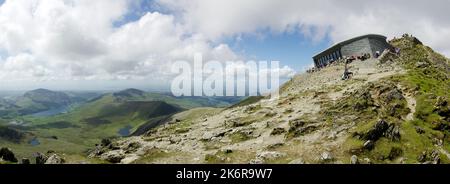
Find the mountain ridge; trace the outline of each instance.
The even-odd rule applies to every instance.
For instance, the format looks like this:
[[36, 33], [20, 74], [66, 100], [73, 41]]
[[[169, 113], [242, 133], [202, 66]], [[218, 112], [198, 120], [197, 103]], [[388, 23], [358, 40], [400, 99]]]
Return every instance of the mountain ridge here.
[[[417, 38], [404, 34], [401, 38], [390, 40], [390, 44], [400, 49], [400, 54], [385, 52], [380, 58], [363, 61], [355, 61], [349, 64], [349, 70], [355, 73], [351, 80], [340, 80], [345, 65], [339, 62], [314, 73], [299, 74], [285, 84], [280, 89], [280, 99], [271, 101], [268, 97], [257, 99], [250, 99], [230, 108], [218, 110], [205, 110], [185, 112], [173, 117], [180, 117], [166, 125], [150, 130], [145, 135], [119, 139], [112, 142], [116, 149], [112, 150], [107, 147], [97, 147], [89, 156], [115, 163], [289, 163], [295, 164], [308, 163], [450, 163], [449, 125], [448, 121], [450, 108], [448, 91], [450, 91], [449, 60], [421, 43]], [[136, 146], [131, 150], [126, 146], [131, 144]]]

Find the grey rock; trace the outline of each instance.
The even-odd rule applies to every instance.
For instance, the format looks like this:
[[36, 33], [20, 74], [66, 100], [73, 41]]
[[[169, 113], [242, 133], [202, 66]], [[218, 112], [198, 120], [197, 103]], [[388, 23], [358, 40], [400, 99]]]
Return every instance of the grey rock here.
[[319, 158], [323, 161], [332, 161], [334, 159], [330, 152], [324, 152], [321, 154], [321, 158]]
[[377, 122], [368, 132], [364, 134], [362, 138], [365, 140], [370, 140], [375, 141], [379, 139], [385, 132], [389, 127], [389, 125], [386, 121], [382, 120], [381, 120]]
[[104, 138], [106, 139], [102, 139], [101, 142], [101, 146], [105, 147], [109, 146], [112, 142], [110, 139]]
[[370, 151], [371, 150], [375, 147], [375, 145], [374, 141], [370, 140], [366, 141], [363, 145], [363, 148]]
[[10, 162], [14, 162], [14, 163], [18, 162], [18, 161], [11, 149], [4, 147], [0, 149], [0, 158], [1, 158], [6, 161]]
[[21, 163], [24, 164], [29, 165], [27, 164], [31, 164], [31, 161], [27, 158], [22, 158], [22, 159]]
[[434, 149], [431, 153], [431, 155], [430, 155], [432, 159], [433, 164], [440, 164], [440, 155], [439, 151], [435, 150]]
[[417, 157], [417, 161], [419, 161], [421, 163], [425, 162], [427, 158], [427, 153], [428, 152], [424, 151]]
[[57, 154], [53, 154], [49, 156], [45, 163], [46, 164], [61, 164], [65, 163], [65, 159], [64, 159], [58, 155]]
[[292, 160], [292, 161], [287, 164], [306, 164], [306, 163], [303, 159], [299, 158], [299, 159]]
[[391, 140], [392, 141], [399, 141], [401, 136], [400, 135], [400, 130], [399, 126], [398, 126], [394, 124], [390, 124], [388, 128], [383, 135], [387, 138]]
[[372, 164], [372, 163], [371, 159], [367, 158], [365, 158], [363, 159], [366, 164]]
[[418, 134], [422, 134], [425, 133], [425, 130], [422, 128], [418, 126], [416, 126], [415, 129]]
[[112, 151], [102, 154], [100, 158], [104, 160], [108, 161], [112, 163], [120, 163], [125, 157], [125, 153], [124, 155], [123, 151], [119, 150], [115, 150], [113, 151]]
[[271, 160], [279, 158], [286, 156], [286, 155], [287, 154], [278, 152], [272, 151], [263, 151], [265, 152], [261, 152], [257, 154], [256, 159], [259, 159], [264, 161], [267, 160]]
[[350, 163], [353, 164], [359, 164], [359, 161], [357, 156], [356, 155], [352, 155], [351, 160], [350, 158]]
[[279, 127], [275, 128], [274, 128], [271, 133], [271, 135], [279, 135], [284, 133], [287, 131], [283, 128]]
[[249, 164], [264, 164], [264, 161], [260, 159], [256, 158], [258, 159], [254, 159], [250, 160]]
[[201, 140], [205, 141], [212, 140], [210, 139], [214, 137], [213, 136], [212, 132], [206, 132], [202, 135]]
[[37, 154], [36, 152], [36, 159], [35, 157], [36, 161], [36, 164], [45, 164], [48, 158], [49, 157], [44, 154], [38, 152]]

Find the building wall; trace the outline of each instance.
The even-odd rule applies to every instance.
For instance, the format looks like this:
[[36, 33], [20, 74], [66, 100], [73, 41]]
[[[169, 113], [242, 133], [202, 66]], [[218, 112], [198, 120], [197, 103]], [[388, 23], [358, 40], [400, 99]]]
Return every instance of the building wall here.
[[342, 46], [341, 51], [343, 56], [362, 55], [368, 53], [373, 53], [371, 49], [370, 44], [369, 38], [365, 38], [358, 40], [348, 44]]
[[385, 40], [381, 40], [376, 38], [370, 38], [369, 40], [372, 52], [372, 56], [374, 56], [376, 51], [379, 51], [381, 53], [386, 49], [392, 48], [391, 47]]
[[319, 68], [325, 65], [328, 65], [331, 61], [335, 61], [343, 57], [341, 54], [340, 49], [341, 48], [337, 47], [333, 49], [330, 49], [320, 55], [314, 59], [315, 66]]
[[373, 36], [372, 34], [367, 36], [363, 36], [352, 39], [348, 41], [342, 42], [317, 55], [313, 57], [314, 62], [316, 67], [320, 68], [330, 63], [331, 61], [348, 56], [359, 56], [365, 54], [370, 54], [374, 56], [376, 51], [383, 52], [387, 48], [392, 48], [386, 41], [386, 37], [377, 35]]

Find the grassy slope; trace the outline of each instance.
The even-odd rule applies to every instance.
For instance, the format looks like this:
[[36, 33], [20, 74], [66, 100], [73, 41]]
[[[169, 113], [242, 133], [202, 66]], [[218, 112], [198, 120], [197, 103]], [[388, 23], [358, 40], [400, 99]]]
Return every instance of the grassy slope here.
[[[21, 157], [31, 157], [32, 153], [37, 152], [45, 152], [50, 149], [68, 154], [79, 154], [99, 142], [101, 138], [118, 136], [118, 130], [128, 125], [135, 128], [144, 123], [150, 118], [177, 112], [180, 108], [161, 102], [117, 102], [115, 98], [111, 95], [105, 95], [103, 97], [74, 109], [71, 113], [48, 117], [41, 118], [31, 117], [24, 117], [25, 120], [32, 123], [35, 128], [31, 130], [39, 139], [41, 144], [37, 146], [30, 146], [25, 139], [21, 144], [16, 144], [6, 141], [0, 141], [0, 145], [10, 147]], [[90, 125], [85, 122], [85, 119], [93, 117], [109, 121], [112, 123], [101, 125]], [[53, 122], [66, 122], [73, 125], [66, 128], [48, 127]], [[57, 140], [50, 138], [53, 136], [59, 137]]]
[[[413, 38], [403, 38], [392, 42], [393, 45], [402, 49], [400, 58], [393, 60], [402, 64], [408, 71], [406, 74], [385, 79], [386, 82], [393, 82], [406, 87], [406, 89], [413, 93], [416, 100], [416, 110], [413, 121], [405, 121], [395, 117], [389, 116], [381, 117], [386, 119], [390, 122], [400, 124], [401, 130], [401, 140], [398, 142], [394, 142], [382, 137], [376, 144], [375, 150], [361, 154], [377, 162], [390, 163], [393, 161], [379, 158], [388, 156], [393, 147], [401, 148], [403, 152], [402, 157], [405, 158], [407, 163], [416, 163], [418, 155], [425, 151], [429, 152], [437, 148], [433, 142], [433, 139], [444, 139], [444, 149], [450, 152], [449, 142], [450, 142], [448, 130], [437, 130], [433, 128], [436, 121], [444, 121], [442, 117], [434, 111], [434, 105], [439, 97], [450, 99], [450, 92], [449, 61], [444, 57], [436, 53], [429, 48], [420, 44], [415, 44], [412, 42]], [[361, 121], [365, 121], [369, 123], [360, 124], [355, 132], [364, 132], [373, 126], [378, 118], [382, 118], [376, 113], [371, 112], [368, 117], [363, 115]], [[365, 142], [354, 138], [349, 138], [346, 143], [345, 149], [352, 149], [360, 147]], [[416, 132], [416, 127], [422, 127], [425, 131], [424, 135]], [[441, 155], [442, 162], [449, 163], [445, 155]], [[419, 62], [425, 63], [425, 67], [418, 67]]]
[[[101, 138], [118, 136], [118, 130], [127, 126], [133, 127], [129, 132], [134, 132], [139, 126], [147, 122], [153, 118], [173, 113], [182, 110], [181, 108], [190, 109], [205, 106], [227, 106], [230, 102], [208, 98], [187, 97], [179, 98], [173, 97], [169, 95], [156, 93], [143, 93], [143, 95], [132, 94], [123, 98], [117, 97], [112, 94], [106, 94], [100, 97], [93, 99], [87, 103], [82, 105], [77, 105], [70, 113], [47, 117], [32, 117], [30, 116], [19, 118], [32, 123], [33, 127], [31, 131], [39, 139], [40, 145], [36, 146], [30, 146], [28, 142], [30, 138], [23, 140], [21, 144], [12, 143], [4, 140], [0, 140], [0, 145], [9, 147], [13, 149], [19, 157], [32, 157], [32, 153], [37, 152], [45, 152], [49, 150], [65, 153], [70, 157], [78, 158], [82, 157], [82, 152], [93, 147], [93, 145], [99, 143]], [[95, 126], [87, 124], [85, 120], [89, 118], [94, 118], [94, 120], [106, 120], [112, 123]], [[59, 137], [56, 141], [52, 136]], [[152, 102], [150, 101], [162, 101], [167, 102]], [[56, 126], [62, 124], [65, 126], [59, 127]]]

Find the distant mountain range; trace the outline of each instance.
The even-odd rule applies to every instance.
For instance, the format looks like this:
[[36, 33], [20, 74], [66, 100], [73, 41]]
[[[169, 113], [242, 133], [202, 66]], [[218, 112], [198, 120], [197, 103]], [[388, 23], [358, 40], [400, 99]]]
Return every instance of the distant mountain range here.
[[175, 97], [170, 94], [147, 92], [133, 88], [113, 93], [79, 92], [69, 92], [53, 91], [46, 89], [38, 89], [26, 92], [24, 94], [13, 99], [6, 99], [0, 98], [0, 118], [10, 119], [19, 116], [24, 116], [60, 108], [76, 105], [85, 106], [89, 106], [89, 104], [102, 103], [120, 102], [135, 101], [161, 101], [184, 109], [188, 109], [198, 107], [223, 107], [231, 105], [240, 101], [243, 98], [235, 97]]

